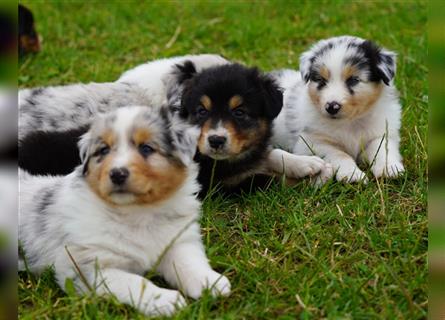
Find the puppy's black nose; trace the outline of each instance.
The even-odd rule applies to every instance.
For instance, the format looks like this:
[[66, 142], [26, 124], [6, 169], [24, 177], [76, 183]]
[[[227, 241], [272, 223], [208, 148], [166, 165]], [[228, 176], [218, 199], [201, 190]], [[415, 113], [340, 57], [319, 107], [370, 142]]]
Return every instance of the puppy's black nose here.
[[325, 108], [327, 112], [331, 115], [334, 115], [338, 113], [341, 108], [342, 105], [335, 101], [331, 102], [326, 103]]
[[223, 147], [227, 139], [225, 138], [227, 137], [215, 135], [212, 135], [208, 137], [208, 141], [210, 145], [212, 148], [217, 149]]
[[109, 174], [111, 181], [116, 185], [123, 185], [127, 179], [129, 175], [129, 173], [128, 169], [124, 168], [115, 168], [111, 170]]

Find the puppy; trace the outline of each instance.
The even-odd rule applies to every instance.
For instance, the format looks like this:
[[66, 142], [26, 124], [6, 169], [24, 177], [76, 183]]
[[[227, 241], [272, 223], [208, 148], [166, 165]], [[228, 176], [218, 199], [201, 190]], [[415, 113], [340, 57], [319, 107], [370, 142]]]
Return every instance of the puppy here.
[[72, 279], [77, 290], [82, 293], [93, 290], [100, 295], [114, 295], [121, 302], [133, 306], [146, 315], [171, 315], [176, 309], [185, 306], [185, 301], [179, 291], [160, 288], [142, 276], [148, 269], [154, 269], [162, 275], [169, 284], [195, 299], [200, 297], [204, 289], [209, 289], [213, 295], [229, 295], [230, 284], [226, 277], [212, 270], [206, 257], [197, 220], [200, 212], [200, 203], [196, 198], [199, 187], [196, 181], [198, 169], [192, 159], [196, 146], [199, 130], [170, 115], [167, 110], [134, 106], [121, 108], [114, 112], [98, 116], [87, 133], [83, 135], [79, 145], [83, 163], [67, 176], [32, 176], [22, 172], [20, 179], [20, 205], [19, 240], [25, 254], [19, 263], [22, 270], [25, 266], [33, 272], [40, 272], [48, 266], [54, 266], [57, 281], [63, 289], [67, 279]]
[[178, 66], [177, 81], [172, 83], [179, 85], [176, 93], [181, 99], [172, 99], [173, 94], [168, 95], [173, 102], [169, 103], [179, 110], [180, 115], [191, 123], [201, 126], [201, 132], [198, 142], [198, 150], [195, 158], [200, 164], [199, 180], [205, 191], [210, 187], [213, 179], [228, 188], [238, 185], [247, 178], [257, 174], [284, 174], [293, 178], [316, 174], [324, 167], [324, 163], [319, 157], [308, 157], [292, 155], [282, 150], [270, 148], [270, 140], [273, 121], [281, 111], [282, 105], [282, 94], [272, 78], [260, 72], [255, 68], [248, 68], [236, 63], [225, 64], [209, 68], [197, 73], [192, 61], [188, 61]]
[[396, 67], [396, 54], [380, 47], [370, 41], [350, 36], [342, 36], [319, 41], [300, 57], [300, 73], [292, 70], [281, 70], [272, 74], [284, 91], [284, 109], [274, 123], [273, 143], [289, 150], [296, 154], [317, 154], [332, 165], [334, 171], [330, 174], [325, 172], [324, 180], [335, 173], [337, 180], [353, 182], [362, 180], [366, 181], [366, 175], [356, 164], [364, 161], [368, 163], [374, 176], [396, 177], [404, 171], [401, 156], [399, 152], [401, 107], [398, 98], [398, 93], [393, 83]]

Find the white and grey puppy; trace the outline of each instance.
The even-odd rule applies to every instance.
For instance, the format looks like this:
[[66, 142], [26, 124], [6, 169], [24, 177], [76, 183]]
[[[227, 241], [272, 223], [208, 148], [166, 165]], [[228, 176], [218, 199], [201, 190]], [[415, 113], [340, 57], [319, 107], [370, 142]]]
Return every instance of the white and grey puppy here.
[[169, 315], [186, 303], [179, 291], [160, 288], [142, 276], [148, 270], [155, 268], [169, 284], [195, 299], [201, 296], [204, 289], [209, 288], [213, 295], [229, 295], [230, 283], [226, 277], [212, 270], [208, 262], [201, 239], [199, 225], [200, 203], [196, 198], [199, 187], [196, 181], [198, 167], [193, 161], [199, 130], [177, 119], [164, 109], [133, 106], [121, 108], [111, 113], [97, 116], [90, 129], [79, 142], [83, 163], [67, 176], [32, 176], [22, 171], [20, 179], [19, 241], [25, 252], [24, 259], [19, 262], [21, 269], [26, 265], [33, 272], [40, 272], [50, 265], [54, 266], [58, 283], [63, 288], [67, 278], [72, 278], [79, 292], [94, 290], [100, 295], [114, 294], [120, 302], [131, 305], [147, 315]]
[[190, 55], [157, 60], [140, 65], [124, 73], [116, 82], [79, 84], [19, 90], [19, 141], [30, 133], [37, 131], [66, 131], [88, 125], [93, 117], [98, 113], [112, 111], [121, 106], [128, 105], [162, 105], [167, 103], [167, 89], [175, 76], [174, 72], [176, 64], [187, 61], [193, 61], [198, 71], [211, 66], [229, 62], [219, 55], [207, 54], [201, 55]]
[[[276, 71], [272, 73], [284, 91], [284, 107], [275, 122], [273, 142], [297, 154], [309, 154], [313, 152], [332, 164], [337, 180], [352, 181], [366, 180], [366, 174], [358, 168], [357, 163], [364, 161], [370, 164], [374, 177], [395, 177], [405, 170], [399, 150], [399, 131], [401, 123], [401, 107], [393, 80], [396, 69], [396, 54], [378, 46], [367, 40], [350, 36], [342, 36], [319, 41], [300, 56], [300, 72], [289, 70]], [[325, 173], [325, 179], [329, 177], [329, 173]]]

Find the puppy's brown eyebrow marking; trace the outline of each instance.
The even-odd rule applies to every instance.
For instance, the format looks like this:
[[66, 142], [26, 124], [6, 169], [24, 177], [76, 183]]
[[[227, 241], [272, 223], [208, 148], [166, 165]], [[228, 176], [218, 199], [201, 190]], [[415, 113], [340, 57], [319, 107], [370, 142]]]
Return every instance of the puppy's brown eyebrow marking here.
[[358, 73], [358, 71], [357, 67], [351, 65], [347, 65], [343, 68], [342, 73], [342, 78], [345, 80], [354, 75]]
[[115, 136], [112, 130], [107, 130], [100, 136], [102, 141], [108, 145], [110, 147], [114, 145], [115, 141]]
[[230, 109], [234, 109], [240, 106], [243, 102], [243, 98], [239, 95], [234, 95], [234, 96], [230, 98], [229, 103], [229, 107]]
[[132, 134], [132, 138], [134, 143], [137, 145], [147, 142], [152, 138], [152, 134], [148, 129], [144, 128], [135, 128]]
[[329, 69], [325, 66], [324, 65], [320, 68], [319, 72], [320, 76], [324, 78], [326, 80], [328, 80], [330, 77], [330, 73]]
[[200, 101], [204, 108], [208, 110], [209, 111], [211, 110], [212, 106], [212, 102], [210, 98], [206, 95], [203, 95], [200, 99]]

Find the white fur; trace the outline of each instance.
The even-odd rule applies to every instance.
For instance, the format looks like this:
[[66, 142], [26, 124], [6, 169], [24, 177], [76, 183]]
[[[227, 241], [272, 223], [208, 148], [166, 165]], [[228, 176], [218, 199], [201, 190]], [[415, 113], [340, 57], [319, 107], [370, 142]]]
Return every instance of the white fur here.
[[165, 103], [167, 95], [167, 88], [172, 80], [170, 77], [174, 71], [174, 66], [183, 63], [188, 60], [194, 63], [197, 73], [207, 68], [228, 63], [230, 62], [217, 54], [201, 54], [199, 55], [191, 55], [179, 56], [168, 58], [151, 61], [140, 65], [123, 73], [117, 81], [118, 82], [123, 82], [132, 84], [136, 84], [143, 88], [156, 93], [155, 101], [159, 104]]
[[[192, 160], [194, 152], [188, 152], [187, 177], [185, 181], [169, 199], [155, 205], [111, 205], [100, 198], [91, 190], [82, 173], [82, 165], [66, 176], [32, 176], [24, 172], [20, 172], [19, 240], [25, 252], [26, 260], [21, 260], [20, 267], [25, 267], [25, 261], [32, 272], [40, 272], [49, 266], [54, 266], [57, 280], [60, 286], [64, 289], [66, 279], [71, 278], [79, 292], [86, 292], [91, 288], [101, 295], [114, 295], [120, 302], [131, 305], [147, 315], [170, 315], [187, 303], [179, 291], [157, 287], [142, 275], [154, 267], [170, 285], [195, 299], [200, 297], [204, 289], [209, 288], [213, 295], [229, 295], [230, 283], [226, 277], [212, 270], [208, 262], [201, 239], [198, 221], [202, 204], [195, 198], [199, 188], [196, 179], [199, 170]], [[132, 109], [125, 107], [117, 111], [116, 129], [125, 135], [129, 128], [139, 115]], [[90, 131], [82, 140], [81, 152], [88, 152], [88, 143], [95, 140]], [[197, 132], [190, 130], [191, 138], [196, 148]], [[121, 136], [118, 145], [125, 144]], [[77, 268], [69, 255], [73, 257]]]
[[[308, 93], [309, 84], [306, 84], [299, 72], [290, 69], [272, 73], [284, 92], [284, 103], [283, 110], [274, 122], [273, 144], [299, 155], [310, 155], [314, 152], [332, 165], [330, 172], [322, 171], [322, 183], [336, 173], [336, 179], [350, 182], [367, 180], [365, 173], [358, 168], [357, 162], [365, 161], [371, 164], [371, 171], [375, 177], [385, 176], [396, 177], [405, 170], [399, 150], [399, 131], [401, 123], [401, 106], [399, 102], [397, 90], [392, 81], [388, 85], [384, 85], [382, 93], [370, 110], [360, 117], [352, 119], [343, 118], [335, 119], [329, 118], [313, 105]], [[339, 79], [341, 61], [352, 49], [340, 44], [333, 50], [327, 52], [323, 58], [323, 63], [330, 69], [333, 84], [323, 92], [321, 97], [322, 103], [332, 100], [342, 101], [346, 93], [346, 89]], [[321, 47], [319, 43], [302, 55], [300, 69], [307, 73], [310, 66], [309, 58]], [[327, 40], [339, 43], [365, 40], [353, 37], [340, 37]], [[319, 136], [324, 136], [329, 138], [334, 144], [320, 142]], [[394, 54], [382, 48], [382, 52], [395, 58]], [[387, 68], [383, 68], [386, 75], [390, 74]]]

